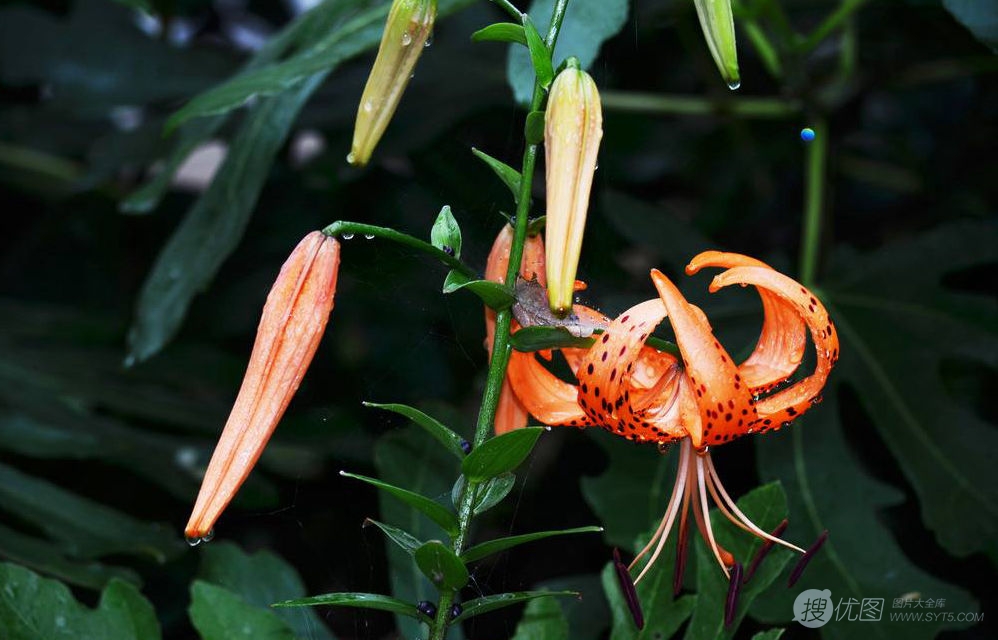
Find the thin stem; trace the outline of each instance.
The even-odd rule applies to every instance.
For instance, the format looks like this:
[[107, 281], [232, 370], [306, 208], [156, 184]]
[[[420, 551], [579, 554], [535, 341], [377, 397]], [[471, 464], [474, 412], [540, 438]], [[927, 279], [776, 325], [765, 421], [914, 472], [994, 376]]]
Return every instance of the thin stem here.
[[512, 18], [518, 22], [522, 22], [523, 14], [512, 3], [507, 0], [489, 0], [494, 4], [498, 6], [509, 14]]
[[334, 237], [338, 235], [343, 236], [351, 234], [363, 234], [370, 237], [376, 237], [392, 241], [414, 249], [438, 259], [443, 262], [449, 267], [458, 271], [467, 276], [474, 278], [478, 277], [478, 273], [459, 259], [425, 241], [389, 228], [347, 221], [335, 221], [322, 230], [325, 235]]
[[826, 169], [828, 149], [828, 124], [824, 116], [819, 116], [813, 124], [815, 138], [808, 144], [805, 167], [805, 198], [801, 242], [800, 275], [802, 285], [809, 287], [813, 285], [817, 270], [822, 220], [822, 212], [825, 194]]
[[[512, 314], [509, 308], [497, 312], [492, 354], [472, 445], [477, 448], [485, 441], [493, 427], [498, 404], [511, 352], [510, 333]], [[519, 197], [517, 203], [514, 238], [511, 248], [506, 282], [513, 283], [519, 271], [528, 228], [532, 185], [538, 152], [538, 145], [527, 143], [523, 154]], [[458, 535], [452, 540], [452, 550], [459, 555], [465, 546], [473, 514], [473, 506], [478, 488], [477, 484], [468, 482], [457, 509], [459, 525]], [[441, 592], [436, 617], [430, 627], [429, 640], [444, 640], [450, 621], [450, 611], [457, 593], [454, 589]], [[548, 49], [553, 51], [569, 0], [557, 0], [553, 9], [551, 24], [546, 40]], [[545, 93], [535, 79], [530, 111], [540, 110], [544, 104]], [[504, 9], [509, 4], [500, 2]]]
[[865, 4], [868, 0], [844, 0], [836, 9], [799, 44], [797, 50], [801, 53], [807, 53], [816, 47], [835, 30], [857, 10]]
[[605, 110], [644, 113], [686, 115], [733, 115], [757, 118], [790, 118], [798, 115], [802, 109], [798, 101], [775, 98], [745, 98], [714, 100], [695, 96], [607, 91], [601, 93], [601, 102]]

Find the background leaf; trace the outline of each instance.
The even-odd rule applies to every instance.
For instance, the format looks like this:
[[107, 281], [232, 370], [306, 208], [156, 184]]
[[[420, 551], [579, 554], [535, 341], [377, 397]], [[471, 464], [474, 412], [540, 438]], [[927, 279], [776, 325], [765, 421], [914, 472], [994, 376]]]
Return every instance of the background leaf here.
[[998, 8], [993, 3], [983, 2], [976, 2], [972, 0], [943, 0], [943, 6], [952, 13], [957, 20], [971, 31], [975, 37], [994, 51], [998, 53]]
[[525, 608], [524, 613], [511, 640], [569, 640], [569, 629], [568, 624], [557, 598], [541, 598], [530, 601]]
[[191, 603], [189, 611], [192, 622], [203, 640], [227, 640], [235, 638], [245, 638], [249, 640], [294, 640], [295, 636], [283, 621], [273, 612], [251, 605], [230, 590], [201, 581], [195, 581], [191, 586]]

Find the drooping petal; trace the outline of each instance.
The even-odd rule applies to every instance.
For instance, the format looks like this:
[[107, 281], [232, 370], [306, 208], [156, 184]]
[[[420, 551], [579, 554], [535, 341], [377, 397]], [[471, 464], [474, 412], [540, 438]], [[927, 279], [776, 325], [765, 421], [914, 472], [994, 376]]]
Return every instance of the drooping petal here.
[[756, 407], [759, 414], [761, 431], [777, 428], [799, 416], [820, 400], [820, 394], [839, 355], [839, 339], [825, 308], [811, 292], [794, 280], [771, 269], [753, 266], [745, 266], [730, 269], [716, 276], [709, 287], [712, 292], [732, 284], [752, 285], [779, 297], [786, 304], [792, 306], [808, 327], [816, 349], [817, 359], [815, 370], [811, 375], [791, 386], [759, 401]]
[[[761, 333], [754, 351], [738, 368], [743, 380], [755, 394], [767, 392], [784, 382], [800, 366], [807, 343], [805, 322], [794, 306], [779, 295], [764, 288], [758, 288], [764, 312], [764, 320]], [[739, 254], [714, 251], [708, 251], [695, 256], [686, 268], [686, 273], [692, 275], [706, 267], [718, 267], [727, 269], [744, 266], [771, 269], [767, 264], [753, 258]]]
[[208, 535], [215, 522], [250, 472], [297, 389], [315, 353], [333, 307], [339, 262], [339, 241], [314, 231], [299, 243], [283, 266], [267, 298], [243, 383], [209, 464], [186, 530], [187, 536], [199, 538]]
[[727, 352], [716, 339], [706, 318], [698, 308], [688, 303], [672, 282], [656, 269], [650, 273], [669, 316], [683, 360], [687, 376], [696, 396], [700, 415], [700, 424], [690, 423], [685, 425], [694, 446], [700, 448], [706, 445], [721, 444], [748, 433], [753, 429], [757, 416], [752, 395]]
[[[507, 379], [504, 383], [501, 391], [494, 424], [494, 430], [497, 435], [526, 426], [528, 419], [528, 412], [513, 391]], [[495, 240], [487, 260], [485, 275], [486, 279], [501, 283], [505, 282], [514, 235], [513, 228], [509, 225], [504, 225]], [[540, 234], [526, 239], [520, 269], [521, 276], [529, 280], [536, 280], [543, 283], [545, 277], [544, 268], [544, 244]], [[485, 319], [486, 331], [485, 346], [491, 358], [495, 327], [495, 311], [485, 306]]]
[[685, 435], [675, 415], [670, 411], [678, 389], [678, 363], [670, 356], [645, 347], [644, 342], [665, 316], [665, 308], [659, 300], [651, 300], [636, 305], [611, 322], [582, 361], [578, 372], [579, 386], [579, 404], [594, 423], [616, 434], [631, 440], [656, 442], [662, 444], [671, 442]]
[[507, 378], [518, 400], [528, 413], [544, 424], [552, 426], [570, 426], [583, 427], [593, 424], [578, 403], [578, 391], [576, 386], [560, 379], [545, 368], [537, 359], [534, 353], [520, 352], [513, 350], [507, 373]]

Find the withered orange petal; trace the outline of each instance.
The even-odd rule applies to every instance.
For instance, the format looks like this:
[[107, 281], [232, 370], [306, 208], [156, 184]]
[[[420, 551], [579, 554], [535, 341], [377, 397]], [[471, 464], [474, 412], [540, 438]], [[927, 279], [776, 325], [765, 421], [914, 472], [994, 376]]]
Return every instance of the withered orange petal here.
[[752, 395], [726, 350], [715, 337], [703, 313], [686, 301], [674, 284], [660, 272], [652, 270], [652, 279], [668, 312], [689, 381], [696, 396], [700, 415], [700, 424], [686, 424], [693, 445], [698, 448], [707, 445], [722, 444], [752, 431], [757, 417]]
[[[744, 382], [754, 393], [765, 392], [787, 379], [800, 365], [807, 342], [805, 322], [795, 307], [780, 296], [766, 289], [758, 288], [764, 312], [764, 321], [761, 333], [753, 352], [738, 368]], [[706, 267], [732, 268], [745, 266], [772, 269], [766, 264], [753, 258], [739, 254], [714, 251], [706, 251], [694, 257], [686, 268], [686, 272], [691, 275]]]
[[209, 464], [186, 530], [187, 536], [198, 537], [207, 535], [250, 472], [297, 389], [315, 353], [333, 307], [339, 262], [339, 243], [333, 238], [314, 231], [300, 242], [283, 266], [267, 298], [243, 383]]
[[759, 401], [756, 407], [761, 421], [761, 430], [775, 429], [799, 416], [820, 400], [820, 394], [839, 355], [839, 339], [825, 308], [811, 292], [794, 280], [774, 270], [757, 267], [736, 267], [716, 276], [711, 284], [711, 292], [732, 284], [749, 284], [778, 296], [786, 304], [792, 306], [807, 325], [816, 348], [817, 360], [815, 370], [811, 375], [793, 385]]
[[507, 379], [520, 402], [527, 411], [542, 423], [553, 426], [587, 426], [592, 424], [577, 402], [577, 387], [558, 378], [544, 367], [536, 358], [533, 353], [513, 351], [507, 372]]

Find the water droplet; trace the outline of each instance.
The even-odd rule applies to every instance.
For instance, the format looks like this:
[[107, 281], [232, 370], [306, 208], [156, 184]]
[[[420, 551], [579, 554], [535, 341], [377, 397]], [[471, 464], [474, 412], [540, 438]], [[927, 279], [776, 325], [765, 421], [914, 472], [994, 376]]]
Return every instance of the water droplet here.
[[350, 240], [353, 239], [355, 234], [351, 232], [345, 232], [341, 234], [342, 239], [346, 240]]
[[54, 620], [55, 625], [60, 628], [65, 627], [66, 623], [66, 621], [65, 617], [60, 615], [61, 616], [57, 616]]
[[205, 535], [201, 536], [185, 536], [185, 539], [188, 545], [192, 547], [195, 547], [202, 543], [206, 543], [211, 541], [214, 537], [215, 534], [214, 529], [210, 529]]
[[433, 40], [434, 38], [432, 32], [427, 38], [424, 43], [424, 49], [425, 47], [429, 47], [433, 44]]
[[376, 236], [373, 234], [364, 234], [364, 238], [368, 240], [370, 240], [374, 238]]
[[732, 80], [727, 83], [728, 88], [733, 91], [739, 89], [741, 85], [740, 80]]
[[412, 42], [412, 36], [409, 32], [402, 33], [401, 42], [402, 46], [409, 46]]
[[356, 158], [354, 153], [350, 152], [346, 157], [346, 160], [349, 164], [353, 164]]
[[368, 113], [372, 112], [373, 108], [373, 102], [369, 100], [363, 103], [363, 110]]
[[125, 368], [131, 368], [137, 363], [137, 359], [134, 354], [130, 354], [125, 357], [123, 364]]
[[810, 142], [814, 140], [816, 135], [813, 129], [809, 127], [804, 127], [800, 132], [800, 137], [802, 141], [806, 142]]

